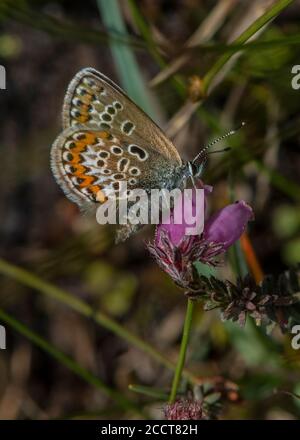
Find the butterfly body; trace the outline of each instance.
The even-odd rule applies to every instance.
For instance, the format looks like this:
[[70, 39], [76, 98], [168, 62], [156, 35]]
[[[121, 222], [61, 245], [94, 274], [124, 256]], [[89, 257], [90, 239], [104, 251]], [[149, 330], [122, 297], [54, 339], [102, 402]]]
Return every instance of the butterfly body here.
[[[172, 143], [152, 120], [128, 98], [122, 90], [109, 79], [92, 68], [86, 68], [79, 72], [71, 82], [67, 91], [63, 108], [63, 131], [54, 142], [51, 152], [51, 164], [55, 178], [67, 196], [84, 209], [104, 203], [112, 193], [117, 197], [120, 195], [120, 187], [122, 182], [126, 182], [129, 196], [131, 190], [139, 188], [148, 192], [152, 189], [164, 189], [183, 188], [188, 177], [197, 176], [200, 172], [200, 167], [190, 162], [183, 163], [176, 149]], [[135, 227], [129, 227], [121, 239], [127, 238]]]

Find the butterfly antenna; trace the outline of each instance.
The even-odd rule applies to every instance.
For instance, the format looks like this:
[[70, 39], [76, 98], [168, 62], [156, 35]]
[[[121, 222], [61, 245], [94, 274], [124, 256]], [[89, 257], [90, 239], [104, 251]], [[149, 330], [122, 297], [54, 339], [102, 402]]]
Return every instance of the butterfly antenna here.
[[[228, 137], [233, 135], [244, 126], [245, 126], [245, 122], [242, 122], [240, 126], [235, 129], [231, 130], [227, 133], [214, 140], [206, 146], [203, 148], [201, 150], [196, 156], [193, 160], [192, 163], [194, 163], [201, 157], [206, 153], [206, 151], [214, 145]], [[229, 149], [227, 148], [224, 149], [219, 151], [226, 151]]]
[[226, 152], [231, 150], [231, 147], [225, 147], [225, 148], [217, 150], [214, 150], [207, 153], [208, 154], [212, 154], [217, 153]]

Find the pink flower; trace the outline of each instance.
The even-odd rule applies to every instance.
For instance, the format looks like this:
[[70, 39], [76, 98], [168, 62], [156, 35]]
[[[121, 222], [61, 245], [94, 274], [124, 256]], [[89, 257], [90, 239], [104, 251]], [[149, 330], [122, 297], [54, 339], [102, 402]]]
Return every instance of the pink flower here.
[[[183, 207], [180, 203], [175, 205], [175, 207], [169, 218], [169, 224], [161, 224], [157, 227], [156, 232], [156, 243], [157, 245], [160, 239], [160, 235], [162, 230], [166, 231], [169, 235], [171, 240], [174, 245], [178, 245], [183, 237], [186, 233], [187, 228], [192, 227], [191, 222], [187, 223], [184, 219], [193, 219], [193, 215], [195, 211], [197, 193], [193, 191], [191, 203], [187, 204], [183, 203]], [[203, 209], [200, 214], [202, 217], [200, 223], [204, 224], [204, 214], [206, 203], [206, 199], [208, 195], [212, 192], [212, 187], [207, 185], [203, 185], [204, 193], [204, 199], [200, 200], [200, 207], [202, 202]], [[179, 224], [175, 224], [174, 218], [175, 219], [182, 216], [183, 221]]]
[[181, 399], [171, 404], [167, 404], [164, 408], [165, 420], [202, 420], [209, 419], [205, 411], [201, 402], [196, 400], [185, 399]]
[[[246, 227], [249, 220], [253, 219], [253, 213], [252, 208], [243, 201], [238, 202], [228, 205], [211, 216], [204, 224], [203, 232], [199, 235], [186, 235], [186, 228], [191, 226], [183, 220], [190, 217], [188, 211], [180, 224], [174, 224], [174, 211], [170, 217], [170, 224], [160, 224], [157, 228], [154, 243], [148, 245], [148, 249], [162, 269], [170, 275], [174, 281], [182, 287], [192, 291], [195, 283], [195, 276], [194, 262], [198, 261], [215, 266], [219, 264], [217, 257], [224, 252], [239, 239]], [[186, 209], [193, 209], [193, 205], [189, 205]], [[206, 189], [206, 196], [209, 191]], [[202, 214], [204, 218], [204, 209]]]
[[203, 236], [209, 242], [222, 243], [224, 250], [228, 249], [234, 242], [238, 240], [244, 231], [249, 220], [253, 219], [253, 213], [252, 208], [243, 201], [238, 201], [238, 202], [228, 205], [214, 214], [213, 216], [209, 218], [205, 225]]

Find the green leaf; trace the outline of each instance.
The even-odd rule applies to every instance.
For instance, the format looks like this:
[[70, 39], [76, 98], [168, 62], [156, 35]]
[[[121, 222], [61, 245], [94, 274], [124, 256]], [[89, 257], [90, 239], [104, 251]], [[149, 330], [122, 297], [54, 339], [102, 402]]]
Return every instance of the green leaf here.
[[195, 268], [196, 267], [198, 274], [204, 276], [208, 278], [211, 276], [216, 276], [216, 269], [213, 267], [206, 264], [204, 264], [199, 261], [198, 261], [194, 263]]
[[224, 322], [224, 325], [229, 334], [229, 338], [235, 348], [241, 355], [247, 366], [255, 366], [268, 365], [268, 368], [275, 367], [281, 364], [281, 360], [277, 344], [264, 334], [257, 328], [252, 320], [248, 319], [244, 328], [242, 329], [236, 324], [228, 321]]

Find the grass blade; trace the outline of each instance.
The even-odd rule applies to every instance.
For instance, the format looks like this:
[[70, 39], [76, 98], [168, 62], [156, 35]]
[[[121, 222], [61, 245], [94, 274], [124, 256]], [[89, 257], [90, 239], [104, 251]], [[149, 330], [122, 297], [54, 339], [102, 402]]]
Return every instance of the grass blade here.
[[130, 384], [128, 389], [136, 393], [148, 396], [158, 400], [167, 401], [168, 399], [168, 394], [165, 392], [161, 390], [155, 388], [149, 387], [134, 384]]
[[[132, 50], [129, 46], [121, 45], [116, 41], [110, 40], [110, 46], [114, 61], [122, 86], [131, 98], [148, 114], [154, 119], [157, 112], [155, 110], [151, 102], [151, 98], [144, 81], [134, 54]], [[127, 34], [126, 28], [120, 9], [118, 0], [110, 0], [109, 2], [105, 0], [97, 0], [98, 7], [101, 13], [102, 19], [105, 26], [108, 31], [123, 35]]]
[[[136, 347], [146, 353], [160, 364], [173, 371], [175, 370], [175, 365], [162, 354], [149, 344], [108, 316], [99, 311], [95, 311], [90, 305], [52, 284], [43, 280], [37, 276], [0, 258], [0, 273], [10, 277], [25, 285], [34, 289], [38, 292], [58, 301], [74, 310], [84, 316], [91, 319], [97, 324], [102, 326], [130, 344]], [[189, 371], [184, 369], [183, 375], [190, 381], [194, 383], [200, 383], [201, 379]]]

